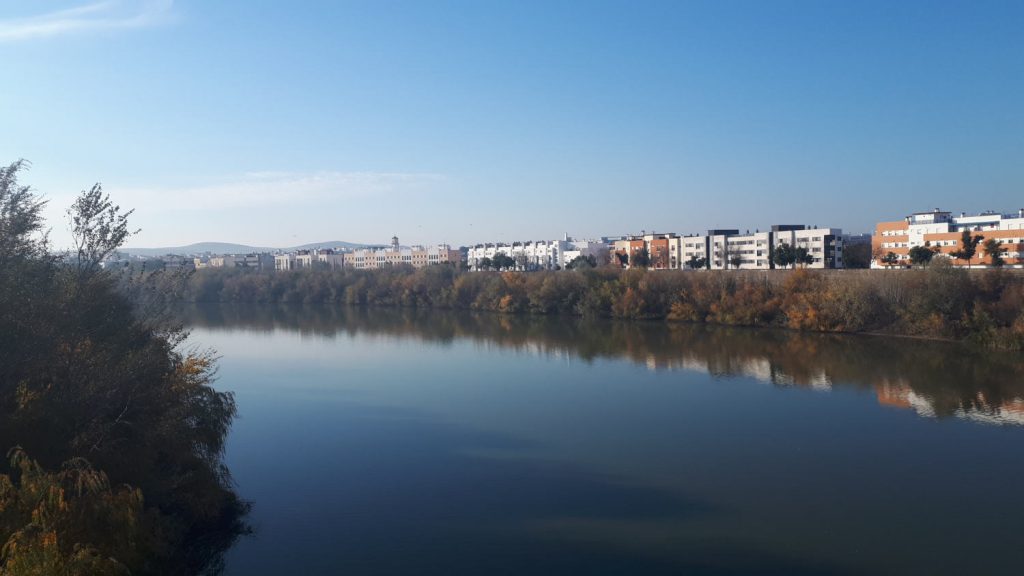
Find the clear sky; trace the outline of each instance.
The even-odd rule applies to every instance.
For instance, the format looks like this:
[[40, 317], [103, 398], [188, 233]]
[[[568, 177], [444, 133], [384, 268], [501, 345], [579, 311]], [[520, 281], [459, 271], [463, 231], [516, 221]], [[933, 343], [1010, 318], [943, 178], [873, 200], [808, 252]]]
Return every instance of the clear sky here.
[[143, 229], [131, 246], [170, 246], [206, 240], [277, 246], [332, 240], [384, 243], [396, 232], [404, 243], [467, 243], [657, 231], [691, 233], [714, 227], [764, 228], [774, 223], [805, 223], [868, 232], [875, 222], [937, 207], [957, 212], [1024, 208], [1024, 1], [706, 1], [410, 1], [0, 0], [0, 163], [26, 157], [33, 165], [23, 179], [50, 199], [54, 241], [67, 242], [62, 213], [77, 192], [98, 180], [120, 205], [137, 209], [132, 223]]

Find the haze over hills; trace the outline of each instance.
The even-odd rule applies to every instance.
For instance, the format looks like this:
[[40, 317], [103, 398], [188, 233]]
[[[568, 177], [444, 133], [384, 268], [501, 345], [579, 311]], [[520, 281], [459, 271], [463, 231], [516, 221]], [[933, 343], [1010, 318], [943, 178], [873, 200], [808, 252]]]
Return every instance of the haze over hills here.
[[355, 249], [367, 247], [372, 245], [354, 243], [343, 241], [328, 241], [287, 247], [264, 247], [222, 242], [201, 242], [184, 246], [170, 247], [140, 248], [122, 248], [120, 252], [134, 256], [155, 257], [172, 254], [185, 256], [189, 255], [214, 254], [243, 254], [257, 252], [289, 251], [318, 248], [345, 249]]

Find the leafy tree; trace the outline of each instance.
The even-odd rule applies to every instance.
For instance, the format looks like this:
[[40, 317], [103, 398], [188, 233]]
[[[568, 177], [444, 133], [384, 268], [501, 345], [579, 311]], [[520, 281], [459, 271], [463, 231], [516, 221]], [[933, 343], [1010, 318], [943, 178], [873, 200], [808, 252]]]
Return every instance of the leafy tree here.
[[494, 269], [501, 270], [510, 269], [516, 267], [516, 260], [508, 256], [503, 252], [498, 252], [492, 260], [492, 265]]
[[789, 267], [796, 262], [797, 255], [795, 250], [787, 243], [783, 243], [776, 247], [772, 254], [773, 261], [778, 267], [785, 268]]
[[858, 269], [865, 269], [870, 267], [872, 256], [872, 246], [868, 243], [859, 243], [857, 244], [844, 245], [843, 250], [843, 265], [845, 268]]
[[634, 253], [630, 259], [630, 266], [636, 268], [647, 268], [651, 263], [650, 255], [645, 245]]
[[990, 257], [992, 267], [1000, 268], [1006, 264], [1004, 256], [1007, 252], [1007, 248], [1003, 246], [1002, 241], [991, 238], [986, 240], [985, 240], [983, 245], [985, 253]]
[[951, 256], [957, 259], [966, 260], [970, 269], [971, 261], [977, 252], [977, 246], [983, 239], [982, 235], [972, 235], [969, 230], [963, 230], [961, 237], [959, 249], [950, 253]]
[[48, 247], [46, 235], [42, 232], [43, 222], [41, 213], [47, 202], [35, 196], [30, 187], [18, 184], [18, 173], [27, 167], [26, 161], [20, 160], [6, 167], [0, 167], [0, 269], [5, 269], [14, 261], [41, 261], [47, 257]]
[[936, 253], [930, 248], [926, 246], [915, 246], [910, 249], [908, 254], [911, 262], [914, 265], [923, 267], [930, 263]]
[[698, 256], [696, 254], [692, 254], [686, 262], [686, 264], [689, 268], [694, 270], [706, 267], [707, 262], [707, 258]]
[[730, 266], [735, 269], [740, 267], [742, 263], [742, 257], [739, 255], [732, 255], [729, 259]]
[[795, 264], [799, 264], [803, 266], [813, 264], [814, 258], [807, 248], [803, 247], [799, 247], [794, 250], [793, 257], [793, 261]]
[[492, 268], [493, 264], [491, 259], [488, 257], [484, 257], [479, 260], [477, 264], [478, 269], [485, 270]]
[[625, 268], [629, 263], [629, 258], [628, 254], [616, 252], [614, 255], [617, 260], [620, 267]]
[[890, 251], [883, 256], [881, 260], [888, 267], [894, 266], [898, 263], [900, 259], [898, 255], [894, 252]]
[[596, 268], [597, 264], [596, 258], [592, 255], [579, 255], [569, 262], [566, 266], [567, 269], [574, 270], [591, 269]]

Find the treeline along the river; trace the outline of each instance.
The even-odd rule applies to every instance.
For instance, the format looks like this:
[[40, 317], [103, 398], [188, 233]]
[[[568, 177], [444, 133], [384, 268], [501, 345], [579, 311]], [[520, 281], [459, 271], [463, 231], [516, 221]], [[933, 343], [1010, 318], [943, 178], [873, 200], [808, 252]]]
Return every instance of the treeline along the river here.
[[351, 305], [463, 309], [517, 314], [568, 315], [679, 321], [741, 326], [772, 326], [823, 332], [873, 332], [971, 341], [991, 348], [1024, 349], [1024, 275], [1006, 270], [968, 271], [939, 263], [922, 270], [878, 271], [659, 271], [600, 269], [540, 272], [466, 272], [442, 265], [415, 270], [403, 267], [369, 271], [318, 269], [283, 272], [260, 272], [220, 269], [199, 270], [185, 283], [168, 281], [165, 291], [174, 291], [178, 299], [191, 302], [256, 302], [338, 303]]
[[185, 334], [171, 324], [148, 279], [133, 285], [137, 301], [121, 289], [123, 282], [140, 279], [123, 278], [100, 269], [99, 263], [129, 235], [125, 215], [96, 187], [82, 194], [70, 211], [76, 250], [54, 256], [43, 232], [42, 201], [17, 179], [23, 163], [0, 169], [0, 575], [179, 575], [214, 573], [221, 566], [223, 552], [247, 529], [244, 520], [248, 507], [235, 493], [222, 458], [225, 438], [236, 412], [233, 397], [210, 386], [214, 368], [210, 354], [184, 352], [178, 348]]

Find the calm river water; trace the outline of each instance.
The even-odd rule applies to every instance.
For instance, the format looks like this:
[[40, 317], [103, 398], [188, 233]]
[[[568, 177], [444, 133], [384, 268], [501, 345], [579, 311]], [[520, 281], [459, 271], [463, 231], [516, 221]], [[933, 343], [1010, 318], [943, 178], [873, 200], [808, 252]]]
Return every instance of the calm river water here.
[[188, 309], [192, 346], [215, 348], [221, 356], [218, 387], [235, 392], [240, 414], [228, 441], [227, 461], [242, 496], [252, 501], [255, 535], [243, 539], [227, 556], [228, 575], [332, 574], [541, 575], [596, 574], [1020, 574], [1024, 569], [1024, 356], [1002, 353], [975, 355], [957, 345], [900, 339], [797, 334], [791, 332], [415, 311], [241, 306]]

